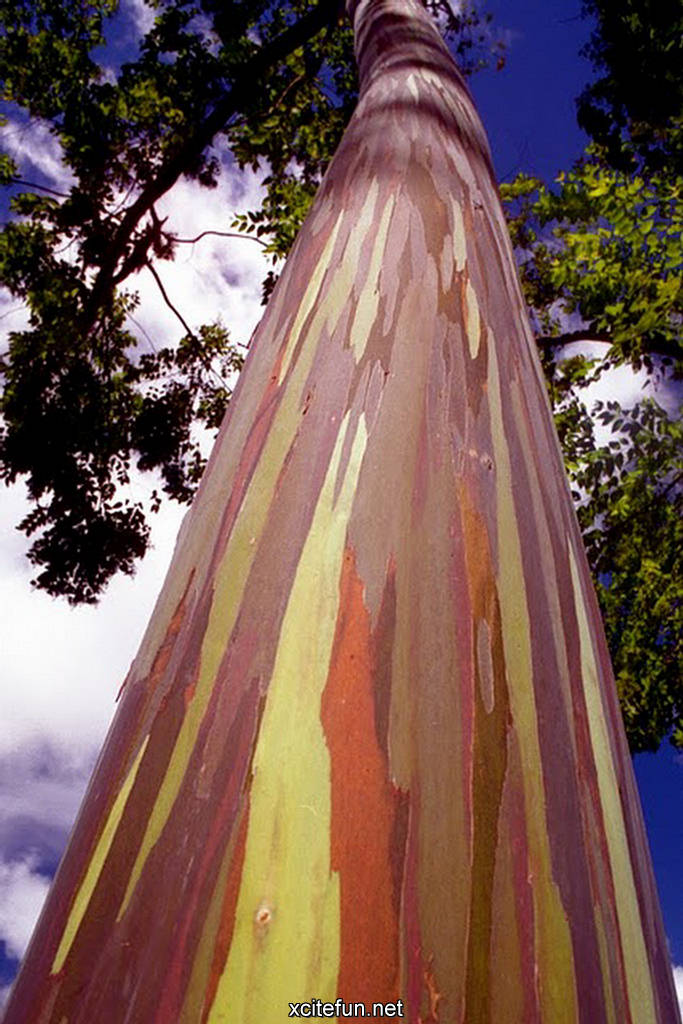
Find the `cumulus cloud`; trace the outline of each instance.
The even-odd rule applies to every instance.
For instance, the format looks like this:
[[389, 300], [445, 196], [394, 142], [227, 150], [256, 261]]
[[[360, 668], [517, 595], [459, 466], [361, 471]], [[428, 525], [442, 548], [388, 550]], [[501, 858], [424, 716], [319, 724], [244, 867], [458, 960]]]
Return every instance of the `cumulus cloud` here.
[[0, 287], [0, 352], [4, 353], [7, 349], [10, 332], [24, 330], [28, 326], [29, 320], [28, 310], [24, 303], [15, 297], [5, 287]]
[[[55, 870], [116, 705], [115, 698], [144, 632], [170, 558], [185, 509], [168, 503], [152, 521], [152, 547], [134, 577], [115, 578], [97, 607], [73, 608], [30, 587], [32, 569], [25, 559], [27, 541], [14, 527], [30, 507], [21, 484], [4, 491], [4, 514], [0, 522], [0, 603], [3, 607], [0, 691], [0, 934], [10, 956], [21, 957], [48, 889], [47, 877]], [[193, 244], [180, 245], [175, 262], [156, 265], [174, 304], [193, 328], [221, 317], [235, 341], [246, 342], [261, 315], [260, 284], [267, 268], [259, 245], [252, 241], [208, 236]], [[159, 215], [167, 218], [167, 228], [181, 237], [193, 238], [205, 231], [228, 231], [234, 213], [259, 204], [260, 182], [255, 174], [237, 177], [228, 168], [217, 188], [210, 192], [184, 180], [158, 205]], [[156, 347], [176, 343], [183, 329], [165, 303], [151, 275], [140, 274], [132, 286], [140, 292], [141, 303], [131, 327], [141, 338], [141, 346], [150, 343]], [[25, 310], [5, 293], [0, 293], [0, 328], [4, 335], [25, 325]], [[135, 498], [144, 500], [157, 482], [134, 474], [131, 486]], [[39, 168], [45, 176], [57, 173], [57, 153], [53, 146]], [[20, 141], [25, 159], [36, 153], [36, 136], [23, 134]], [[3, 988], [0, 999], [5, 1001], [9, 988]]]
[[48, 741], [34, 741], [0, 759], [0, 941], [5, 943], [4, 959], [21, 958], [49, 887], [49, 879], [54, 875], [91, 771], [94, 754], [86, 756], [66, 747], [58, 748]]
[[681, 1014], [683, 1017], [683, 966], [673, 966], [673, 971], [675, 988]]
[[[0, 677], [0, 935], [10, 956], [22, 956], [49, 885], [46, 877], [55, 870], [116, 705], [114, 701], [148, 622], [186, 509], [168, 503], [152, 521], [152, 547], [133, 578], [121, 576], [112, 582], [97, 607], [74, 608], [30, 587], [32, 569], [25, 557], [27, 540], [14, 526], [30, 508], [22, 484], [3, 491], [4, 513], [0, 521], [0, 604], [3, 608]], [[267, 268], [260, 246], [253, 241], [209, 235], [194, 244], [180, 245], [174, 263], [156, 263], [169, 296], [192, 328], [221, 317], [235, 341], [246, 343], [262, 313], [259, 287]], [[227, 165], [218, 187], [210, 191], [182, 180], [156, 208], [171, 232], [191, 239], [205, 231], [229, 231], [234, 212], [258, 206], [261, 185], [256, 174], [235, 175]], [[141, 337], [141, 347], [174, 344], [184, 331], [164, 301], [153, 278], [147, 272], [131, 282], [142, 300], [130, 328]], [[57, 143], [41, 127], [13, 134], [13, 153], [54, 181], [61, 173]], [[8, 331], [25, 326], [26, 311], [6, 293], [0, 291], [0, 329], [6, 342]], [[134, 498], [144, 500], [157, 481], [135, 474], [131, 483]], [[2, 989], [0, 1000], [6, 999], [9, 988]], [[128, 4], [143, 12], [144, 4]]]
[[75, 180], [63, 163], [60, 143], [54, 136], [45, 122], [30, 120], [10, 119], [0, 134], [3, 145], [9, 154], [17, 163], [22, 177], [36, 172], [48, 180], [52, 186], [64, 192]]
[[156, 12], [152, 6], [144, 0], [123, 0], [122, 7], [125, 13], [131, 18], [136, 30], [140, 35], [144, 35], [152, 28], [156, 16]]
[[[8, 504], [15, 523], [24, 503], [19, 487], [8, 490], [0, 538], [0, 604], [3, 608], [2, 639], [3, 658], [0, 673], [0, 939], [5, 941], [8, 956], [21, 958], [48, 890], [47, 878], [56, 870], [88, 781], [96, 757], [116, 706], [115, 698], [144, 631], [170, 557], [183, 510], [169, 507], [153, 524], [153, 546], [135, 578], [116, 579], [97, 608], [74, 609], [29, 587], [30, 570], [24, 558], [22, 538], [7, 526]], [[0, 1007], [10, 991], [0, 991]]]
[[[4, 611], [2, 627], [3, 660], [0, 669], [0, 760], [43, 744], [87, 759], [101, 744], [115, 707], [115, 697], [142, 636], [167, 566], [185, 508], [168, 503], [152, 521], [152, 547], [134, 577], [115, 578], [97, 607], [73, 608], [29, 587], [32, 570], [25, 557], [27, 541], [14, 527], [30, 508], [21, 484], [4, 492], [4, 514], [0, 522], [0, 598]], [[156, 263], [168, 295], [193, 329], [220, 316], [236, 341], [246, 342], [263, 311], [260, 305], [260, 284], [267, 268], [260, 246], [249, 240], [210, 236], [196, 243], [179, 246], [176, 261]], [[157, 207], [169, 230], [181, 237], [193, 238], [205, 231], [228, 231], [234, 212], [257, 206], [262, 189], [254, 173], [235, 175], [228, 164], [217, 189], [206, 191], [193, 182], [181, 181]], [[149, 273], [142, 273], [131, 285], [140, 292], [140, 304], [131, 327], [140, 337], [141, 349], [150, 344], [156, 348], [175, 343], [184, 332]], [[16, 329], [25, 313], [0, 292], [0, 330]], [[158, 481], [138, 475], [131, 482], [132, 497], [145, 500]]]
[[[57, 744], [49, 740], [36, 740], [19, 746], [15, 751], [0, 758], [0, 846], [5, 860], [12, 860], [22, 857], [28, 850], [42, 848], [53, 854], [59, 845], [59, 836], [68, 831], [74, 818], [94, 760], [94, 752]], [[51, 873], [52, 867], [48, 864], [45, 868], [46, 873]]]
[[26, 541], [13, 527], [29, 506], [18, 486], [4, 494], [4, 514], [0, 530], [0, 602], [3, 608], [2, 639], [3, 658], [0, 670], [0, 759], [15, 755], [44, 741], [59, 750], [70, 750], [73, 757], [88, 757], [92, 749], [99, 747], [115, 707], [115, 697], [139, 643], [161, 583], [185, 509], [169, 505], [153, 520], [152, 549], [135, 576], [115, 579], [97, 607], [71, 608], [64, 602], [32, 589], [29, 582], [32, 571], [25, 558]]
[[[669, 416], [675, 416], [683, 398], [683, 388], [680, 383], [669, 380], [659, 380], [649, 374], [644, 368], [636, 373], [628, 363], [604, 371], [596, 381], [580, 389], [580, 396], [590, 413], [596, 401], [618, 401], [623, 408], [629, 408], [646, 398], [653, 399], [668, 412]], [[581, 354], [591, 358], [603, 358], [607, 346], [602, 342], [586, 340], [573, 342], [565, 346], [562, 351], [562, 359], [569, 358]], [[613, 436], [611, 429], [595, 419], [594, 424], [595, 437], [598, 444], [606, 444]]]
[[[194, 182], [182, 180], [157, 205], [157, 214], [166, 220], [165, 229], [182, 239], [200, 238], [196, 242], [178, 244], [174, 261], [156, 261], [155, 269], [171, 301], [192, 329], [220, 317], [235, 342], [246, 343], [263, 310], [260, 304], [260, 287], [268, 266], [260, 245], [251, 238], [230, 238], [204, 232], [230, 232], [234, 213], [258, 206], [262, 193], [259, 176], [252, 172], [236, 175], [228, 170], [221, 178], [217, 187], [211, 190], [202, 189]], [[141, 338], [141, 346], [150, 341], [156, 348], [174, 342], [185, 332], [177, 317], [166, 303], [155, 280], [148, 270], [142, 270], [128, 285], [140, 295], [140, 304], [130, 326]]]
[[0, 938], [4, 940], [8, 954], [18, 958], [23, 956], [50, 884], [46, 878], [36, 872], [34, 859], [30, 857], [25, 860], [11, 863], [0, 863]]

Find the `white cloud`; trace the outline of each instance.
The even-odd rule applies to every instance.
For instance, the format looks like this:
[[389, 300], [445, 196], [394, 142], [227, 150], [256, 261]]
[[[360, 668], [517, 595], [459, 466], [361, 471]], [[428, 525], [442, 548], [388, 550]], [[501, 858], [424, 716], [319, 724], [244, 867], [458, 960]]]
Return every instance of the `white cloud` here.
[[[0, 938], [6, 941], [9, 955], [22, 956], [50, 885], [34, 868], [52, 872], [56, 866], [85, 790], [92, 767], [116, 707], [115, 698], [144, 631], [168, 563], [184, 509], [168, 507], [156, 519], [153, 529], [153, 546], [134, 578], [116, 578], [96, 608], [70, 608], [66, 603], [29, 588], [30, 569], [24, 558], [22, 536], [7, 529], [8, 516], [15, 523], [25, 504], [18, 486], [7, 491], [0, 537], [0, 604], [3, 608], [0, 681]], [[10, 990], [0, 992], [0, 1006]]]
[[16, 749], [0, 758], [0, 849], [6, 860], [16, 859], [34, 847], [46, 846], [46, 852], [53, 856], [59, 852], [55, 847], [57, 837], [69, 831], [77, 811], [92, 768], [95, 754], [94, 750], [86, 748], [80, 750], [40, 739], [20, 744]]
[[[261, 246], [252, 239], [207, 235], [193, 244], [178, 244], [174, 261], [156, 261], [155, 268], [171, 301], [192, 328], [220, 317], [235, 342], [246, 343], [263, 312], [260, 302], [260, 286], [269, 265], [264, 258]], [[216, 189], [207, 190], [190, 181], [182, 180], [156, 205], [158, 215], [166, 220], [165, 229], [180, 238], [194, 238], [207, 231], [230, 232], [234, 212], [258, 207], [262, 193], [258, 176], [246, 171], [237, 181], [234, 174], [224, 173]], [[182, 325], [166, 304], [152, 275], [146, 269], [128, 282], [130, 289], [139, 292], [140, 306], [134, 315], [132, 327], [141, 337], [141, 348], [145, 345], [143, 329], [157, 348], [174, 342], [184, 333]]]
[[122, 7], [124, 11], [132, 20], [136, 29], [141, 35], [145, 35], [153, 26], [156, 15], [156, 11], [144, 0], [124, 0]]
[[118, 577], [110, 586], [98, 606], [75, 608], [30, 587], [32, 571], [25, 558], [26, 541], [13, 527], [28, 506], [18, 486], [7, 490], [0, 532], [0, 603], [3, 607], [2, 636], [3, 657], [0, 672], [0, 757], [6, 757], [42, 740], [81, 757], [100, 745], [115, 707], [115, 698], [146, 626], [185, 510], [169, 504], [153, 521], [152, 548], [134, 577]]
[[50, 131], [46, 123], [36, 120], [24, 122], [10, 119], [0, 134], [3, 145], [19, 166], [20, 176], [25, 177], [36, 171], [48, 179], [51, 185], [61, 191], [66, 191], [75, 180], [63, 163], [61, 145]]
[[0, 938], [5, 940], [8, 955], [22, 958], [49, 888], [49, 880], [34, 872], [34, 861], [30, 856], [27, 860], [10, 863], [0, 863]]
[[[55, 865], [82, 798], [91, 767], [115, 710], [115, 698], [145, 630], [173, 549], [176, 534], [186, 510], [169, 503], [152, 520], [152, 546], [134, 577], [115, 578], [96, 607], [73, 608], [29, 587], [33, 571], [25, 557], [27, 541], [14, 527], [30, 507], [21, 484], [3, 491], [3, 515], [0, 521], [0, 604], [3, 608], [0, 640], [3, 656], [0, 666], [0, 933], [12, 955], [22, 956], [49, 885], [34, 868]], [[261, 315], [260, 284], [267, 268], [259, 245], [249, 240], [208, 236], [195, 244], [180, 246], [174, 263], [157, 263], [157, 269], [174, 304], [193, 328], [221, 316], [235, 341], [246, 342]], [[170, 230], [182, 237], [194, 237], [206, 230], [228, 231], [235, 211], [256, 207], [261, 189], [257, 176], [225, 173], [217, 188], [209, 191], [182, 180], [157, 208]], [[141, 274], [131, 285], [140, 291], [141, 304], [134, 318], [158, 347], [176, 342], [183, 329], [164, 302], [150, 274]], [[0, 293], [0, 328], [4, 333], [25, 325], [25, 311], [7, 295]], [[155, 482], [136, 475], [130, 484], [135, 497], [145, 499]], [[57, 171], [55, 148], [39, 168], [47, 175]], [[22, 153], [36, 155], [36, 136], [23, 135]]]
[[673, 971], [675, 988], [681, 1014], [683, 1017], [683, 966], [673, 966]]
[[[141, 639], [172, 552], [177, 531], [186, 510], [169, 502], [152, 520], [152, 547], [134, 577], [119, 577], [112, 582], [97, 607], [74, 608], [29, 587], [33, 570], [24, 557], [29, 542], [14, 527], [30, 507], [20, 485], [4, 491], [4, 513], [0, 522], [0, 603], [4, 609], [0, 642], [4, 654], [0, 668], [0, 759], [45, 742], [57, 749], [89, 757], [101, 744], [115, 708], [115, 697]], [[156, 264], [170, 298], [193, 328], [221, 316], [234, 341], [246, 342], [263, 311], [260, 302], [260, 284], [267, 268], [260, 247], [252, 241], [209, 236], [193, 245], [179, 246], [175, 262]], [[202, 189], [193, 182], [181, 181], [158, 205], [159, 216], [167, 217], [167, 228], [181, 237], [193, 237], [207, 230], [228, 230], [235, 210], [252, 208], [259, 203], [260, 179], [252, 173], [237, 176], [227, 172], [215, 190]], [[156, 348], [175, 343], [184, 331], [162, 298], [152, 277], [147, 273], [139, 275], [132, 286], [140, 291], [141, 303], [131, 328], [141, 336], [141, 350], [148, 346], [135, 324], [142, 326]], [[146, 500], [156, 480], [134, 475], [131, 486], [134, 498]], [[25, 313], [17, 309], [0, 324], [3, 332], [21, 325]], [[0, 296], [0, 316], [14, 308], [11, 300]]]
[[[644, 394], [655, 395], [655, 387], [650, 376], [645, 369], [635, 372], [628, 363], [606, 371], [599, 380], [584, 389], [584, 396], [590, 405], [595, 399], [618, 396], [621, 405], [628, 406], [643, 398]], [[562, 357], [567, 358], [581, 353], [590, 358], [603, 358], [608, 347], [604, 342], [590, 341], [569, 343], [563, 350]]]
[[21, 300], [16, 298], [5, 287], [0, 287], [0, 352], [6, 352], [9, 333], [13, 331], [21, 331], [27, 327], [29, 320], [27, 307]]
[[[447, 0], [446, 5], [450, 10], [453, 15], [458, 16], [462, 14], [464, 6], [464, 0]], [[440, 30], [444, 30], [449, 21], [447, 12], [440, 8], [435, 15], [434, 19]]]
[[[605, 370], [596, 381], [580, 389], [580, 396], [590, 413], [596, 401], [618, 401], [622, 407], [629, 408], [646, 398], [652, 398], [672, 416], [676, 414], [683, 398], [683, 389], [679, 382], [658, 381], [643, 368], [636, 373], [629, 364], [625, 364]], [[590, 341], [577, 341], [565, 346], [562, 352], [562, 359], [568, 358], [581, 354], [591, 358], [603, 358], [607, 347], [604, 342]], [[597, 444], [605, 444], [613, 437], [611, 428], [595, 420], [594, 426]]]
[[[48, 891], [49, 881], [61, 858], [65, 843], [82, 798], [92, 766], [92, 759], [74, 755], [73, 751], [63, 748], [59, 750], [45, 743], [29, 744], [0, 760], [0, 939], [5, 941], [7, 956], [21, 958]], [[0, 1007], [8, 994], [7, 990], [0, 992]]]

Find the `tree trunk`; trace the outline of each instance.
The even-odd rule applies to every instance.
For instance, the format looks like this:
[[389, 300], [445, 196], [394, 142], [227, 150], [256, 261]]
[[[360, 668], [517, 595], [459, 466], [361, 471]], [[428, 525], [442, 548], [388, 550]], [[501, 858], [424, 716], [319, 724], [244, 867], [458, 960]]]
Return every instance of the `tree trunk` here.
[[181, 532], [175, 556], [7, 1012], [6, 1023], [275, 1024], [288, 1018], [290, 1003], [343, 1000], [333, 1012], [342, 1019], [349, 1003], [388, 1002], [410, 1022], [645, 1024], [679, 1020], [639, 804], [597, 610], [482, 131], [469, 95], [438, 34], [417, 0], [348, 0], [355, 22], [362, 97], [264, 316], [195, 504]]

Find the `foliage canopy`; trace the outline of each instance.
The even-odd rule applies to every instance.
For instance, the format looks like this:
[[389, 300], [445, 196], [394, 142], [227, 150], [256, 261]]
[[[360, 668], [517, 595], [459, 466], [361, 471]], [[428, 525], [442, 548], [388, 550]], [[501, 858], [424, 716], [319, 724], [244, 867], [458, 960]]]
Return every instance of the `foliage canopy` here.
[[[275, 258], [286, 253], [356, 101], [351, 31], [339, 23], [340, 6], [336, 3], [166, 0], [155, 5], [156, 17], [132, 57], [117, 67], [109, 49], [123, 17], [115, 0], [22, 0], [0, 4], [0, 68], [6, 112], [16, 119], [42, 122], [59, 142], [65, 170], [74, 183], [61, 193], [25, 182], [7, 154], [0, 164], [1, 180], [9, 187], [11, 219], [0, 236], [0, 281], [29, 308], [29, 327], [13, 333], [0, 367], [4, 379], [0, 471], [7, 483], [23, 476], [35, 506], [19, 527], [34, 539], [28, 555], [38, 568], [37, 586], [75, 602], [92, 602], [115, 571], [130, 572], [147, 545], [149, 529], [141, 503], [121, 496], [132, 466], [160, 470], [165, 494], [186, 502], [199, 478], [203, 461], [193, 425], [216, 426], [243, 356], [220, 323], [192, 330], [166, 296], [185, 329], [180, 346], [138, 356], [130, 321], [137, 299], [126, 283], [145, 267], [163, 287], [154, 263], [172, 259], [181, 241], [157, 214], [155, 204], [183, 176], [211, 189], [223, 169], [213, 142], [219, 135], [237, 167], [269, 165], [264, 204], [234, 226], [268, 238], [267, 249]], [[429, 0], [464, 60], [481, 49], [479, 18], [468, 12], [455, 16], [445, 0]]]

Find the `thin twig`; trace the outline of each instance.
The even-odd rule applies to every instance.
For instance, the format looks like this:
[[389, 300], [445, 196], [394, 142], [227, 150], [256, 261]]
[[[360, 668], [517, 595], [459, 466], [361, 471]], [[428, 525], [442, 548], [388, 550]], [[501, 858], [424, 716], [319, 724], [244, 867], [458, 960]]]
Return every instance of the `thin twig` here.
[[264, 73], [305, 43], [327, 25], [337, 13], [337, 6], [321, 1], [292, 25], [287, 26], [279, 36], [264, 45], [247, 60], [229, 89], [188, 134], [180, 148], [161, 165], [141, 193], [127, 209], [113, 234], [93, 284], [89, 301], [84, 311], [81, 326], [84, 333], [89, 334], [97, 318], [98, 310], [105, 305], [122, 277], [116, 277], [116, 268], [124, 255], [132, 234], [141, 219], [149, 210], [176, 182], [189, 166], [199, 157], [217, 134], [223, 131], [253, 92], [254, 86]]
[[127, 313], [127, 317], [142, 334], [148, 343], [153, 353], [157, 356], [158, 351], [153, 340], [147, 331], [137, 318], [134, 317], [131, 313]]
[[167, 305], [177, 318], [184, 328], [187, 334], [194, 337], [194, 333], [180, 312], [175, 306], [170, 299], [158, 274], [153, 265], [150, 261], [146, 261], [145, 266], [149, 269], [157, 284], [164, 300]]
[[206, 370], [215, 377], [223, 388], [228, 388], [227, 384], [213, 366], [210, 360], [207, 359], [203, 351], [200, 340], [192, 330], [180, 312], [171, 301], [156, 270], [150, 261], [146, 261], [145, 265], [149, 270], [156, 282], [163, 298], [168, 307], [183, 326], [187, 334], [192, 340], [196, 348], [199, 357]]
[[109, 215], [112, 219], [118, 216], [119, 213], [124, 207], [137, 185], [137, 179], [135, 179], [129, 186], [124, 195], [120, 199], [117, 205], [110, 211]]
[[27, 308], [25, 304], [21, 304], [12, 308], [0, 314], [0, 320], [2, 320], [9, 316], [17, 312]]
[[68, 193], [64, 193], [53, 189], [49, 187], [19, 178], [14, 177], [11, 182], [12, 185], [18, 185], [40, 190], [55, 196], [62, 198], [68, 198]]
[[267, 111], [265, 115], [266, 117], [273, 113], [284, 100], [292, 89], [297, 87], [306, 77], [306, 73], [302, 73], [298, 75], [289, 83]]
[[207, 230], [192, 238], [181, 238], [168, 233], [167, 236], [171, 242], [175, 242], [185, 244], [194, 244], [206, 236], [211, 235], [230, 238], [247, 239], [255, 241], [264, 247], [268, 244], [256, 236], [243, 233], [229, 232], [225, 232], [214, 230]]
[[579, 330], [558, 335], [546, 335], [536, 336], [535, 340], [538, 346], [543, 346], [554, 347], [567, 345], [574, 342], [594, 342], [607, 344], [611, 344], [613, 340], [608, 334], [603, 334], [593, 331], [589, 328]]
[[[536, 344], [540, 347], [561, 347], [574, 342], [597, 343], [613, 346], [615, 338], [607, 332], [600, 332], [594, 331], [588, 328], [565, 333], [556, 336], [550, 335], [539, 335], [535, 337]], [[652, 339], [648, 345], [648, 354], [677, 359], [681, 359], [681, 345], [675, 340], [664, 339]], [[623, 358], [623, 362], [630, 362], [629, 358]]]

